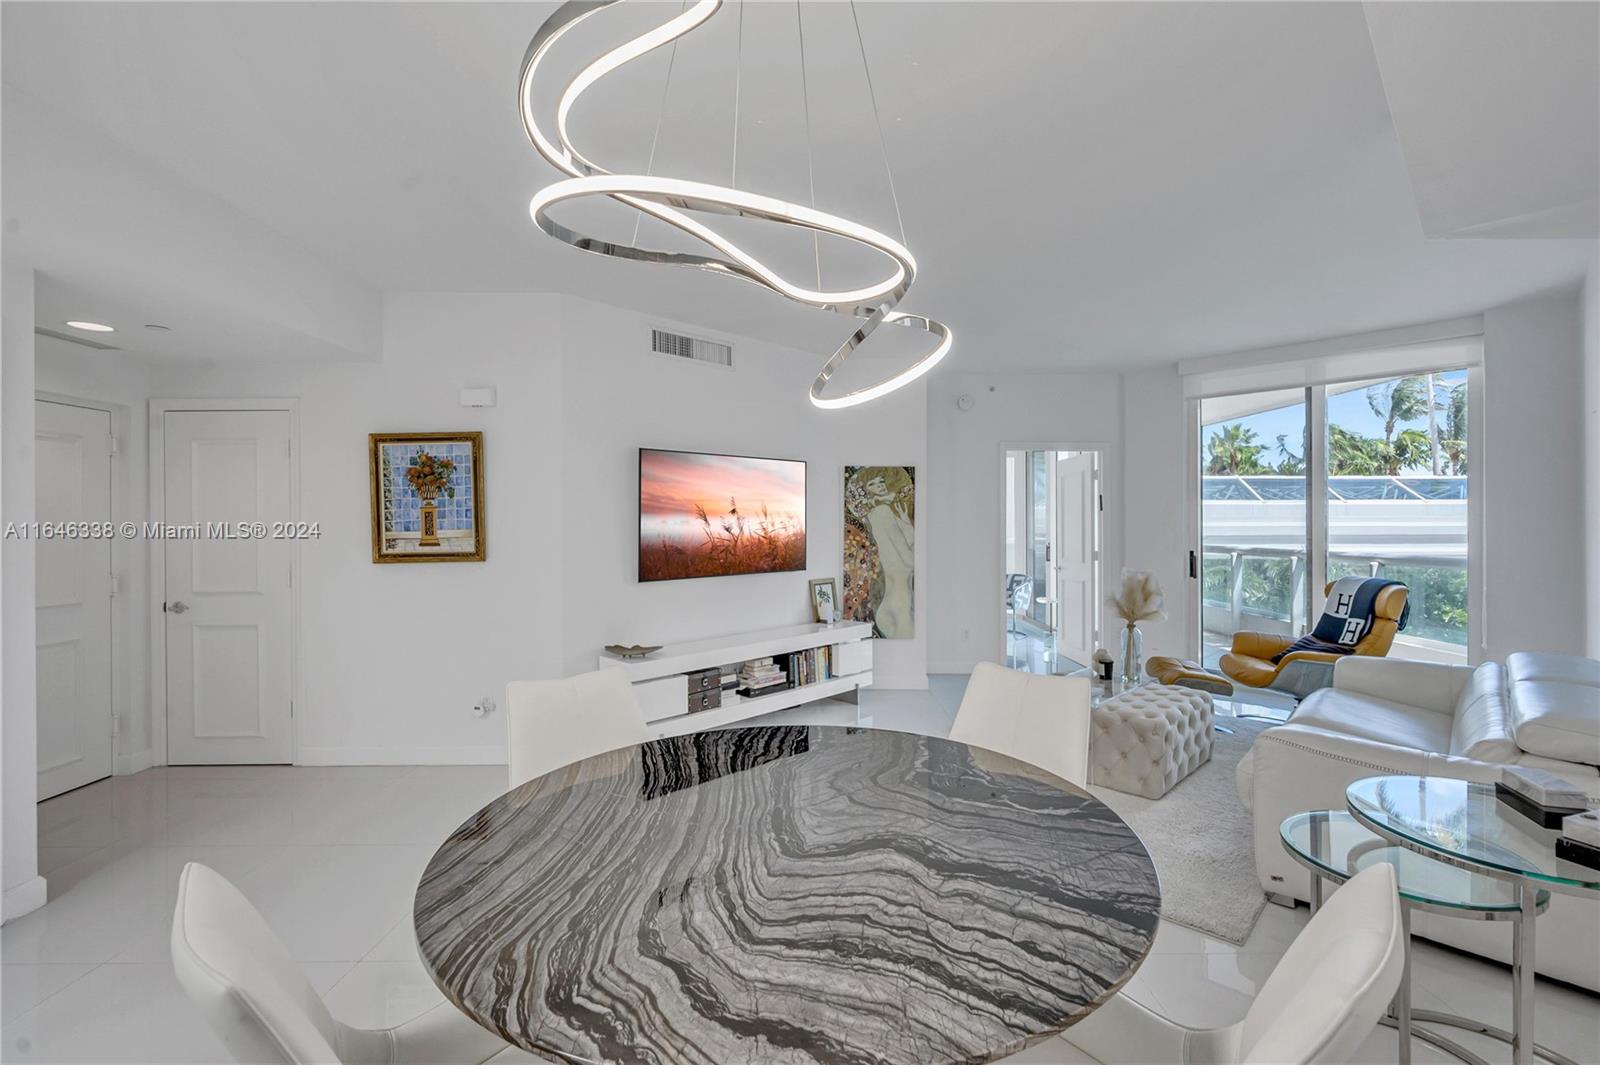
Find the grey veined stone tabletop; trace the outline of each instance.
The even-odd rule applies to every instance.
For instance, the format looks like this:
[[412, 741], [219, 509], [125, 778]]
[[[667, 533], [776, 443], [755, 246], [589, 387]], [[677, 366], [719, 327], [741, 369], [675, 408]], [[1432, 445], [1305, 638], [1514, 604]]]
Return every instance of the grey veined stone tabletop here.
[[663, 739], [593, 757], [516, 788], [480, 810], [447, 839], [429, 863], [416, 892], [414, 919], [421, 954], [435, 981], [457, 1008], [514, 1044], [547, 1058], [620, 1063], [868, 1063], [943, 1065], [997, 1060], [1084, 1018], [1126, 982], [1145, 958], [1157, 929], [1160, 895], [1155, 869], [1141, 841], [1114, 812], [1083, 790], [1022, 762], [965, 744], [911, 734], [830, 726], [735, 728]]

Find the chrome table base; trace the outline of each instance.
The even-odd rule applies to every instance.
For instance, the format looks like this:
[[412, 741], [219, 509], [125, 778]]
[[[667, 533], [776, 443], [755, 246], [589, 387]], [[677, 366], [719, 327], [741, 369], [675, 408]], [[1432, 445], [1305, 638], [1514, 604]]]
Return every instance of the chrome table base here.
[[[1454, 1014], [1429, 1010], [1410, 1010], [1411, 1037], [1425, 1042], [1470, 1065], [1495, 1065], [1451, 1039], [1416, 1025], [1424, 1024], [1449, 1026], [1497, 1040], [1510, 1046], [1514, 1041], [1513, 1033], [1503, 1029]], [[1553, 1050], [1536, 1043], [1531, 1047], [1536, 1058], [1559, 1065], [1579, 1065], [1575, 1061]], [[1400, 1028], [1400, 1020], [1392, 1013], [1379, 1022], [1390, 1028]], [[1401, 1062], [1410, 1060], [1409, 1046], [1401, 1053]]]
[[[1417, 910], [1457, 917], [1468, 917], [1468, 911], [1400, 899], [1406, 951], [1403, 979], [1388, 1013], [1379, 1023], [1398, 1030], [1398, 1065], [1412, 1065], [1412, 1039], [1423, 1041], [1470, 1065], [1494, 1065], [1484, 1058], [1442, 1034], [1416, 1025], [1425, 1024], [1453, 1027], [1505, 1043], [1512, 1049], [1513, 1065], [1530, 1065], [1536, 1058], [1557, 1065], [1580, 1065], [1571, 1059], [1531, 1040], [1534, 985], [1534, 940], [1531, 927], [1540, 909], [1537, 888], [1523, 880], [1517, 881], [1519, 908], [1504, 914], [1486, 912], [1475, 915], [1480, 919], [1511, 921], [1513, 936], [1513, 1031], [1509, 1031], [1476, 1020], [1440, 1011], [1412, 1009], [1411, 1002], [1411, 912]], [[1324, 902], [1326, 872], [1286, 844], [1287, 853], [1310, 872], [1310, 909], [1313, 916]]]

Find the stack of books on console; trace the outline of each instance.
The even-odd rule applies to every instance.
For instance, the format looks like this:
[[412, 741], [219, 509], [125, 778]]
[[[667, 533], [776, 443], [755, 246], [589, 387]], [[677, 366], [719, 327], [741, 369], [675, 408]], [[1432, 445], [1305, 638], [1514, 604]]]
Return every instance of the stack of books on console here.
[[746, 661], [738, 674], [738, 690], [740, 694], [750, 698], [786, 689], [788, 685], [785, 671], [777, 665], [771, 657]]
[[802, 686], [821, 682], [831, 678], [831, 647], [824, 646], [801, 651], [790, 654], [787, 659], [788, 673], [793, 686]]

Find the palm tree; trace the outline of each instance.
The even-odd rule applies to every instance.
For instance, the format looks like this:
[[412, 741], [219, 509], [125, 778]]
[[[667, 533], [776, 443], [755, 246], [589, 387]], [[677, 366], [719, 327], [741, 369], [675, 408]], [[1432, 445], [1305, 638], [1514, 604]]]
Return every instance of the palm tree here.
[[1208, 456], [1206, 472], [1211, 475], [1242, 475], [1257, 474], [1265, 472], [1259, 457], [1267, 446], [1256, 442], [1256, 432], [1239, 423], [1225, 425], [1212, 434], [1207, 443]]
[[1304, 460], [1302, 456], [1293, 452], [1287, 445], [1287, 434], [1278, 434], [1277, 439], [1277, 445], [1276, 449], [1279, 459], [1275, 472], [1280, 475], [1303, 476], [1305, 472]]
[[1329, 424], [1329, 454], [1328, 471], [1330, 476], [1368, 476], [1382, 474], [1388, 466], [1380, 452], [1387, 450], [1383, 442], [1363, 436], [1336, 424]]
[[1384, 444], [1392, 444], [1399, 423], [1417, 420], [1426, 416], [1436, 401], [1429, 393], [1425, 376], [1409, 376], [1369, 386], [1366, 391], [1366, 398], [1375, 415], [1384, 420]]
[[1426, 431], [1418, 428], [1408, 428], [1400, 431], [1396, 438], [1387, 448], [1387, 472], [1392, 476], [1398, 476], [1403, 470], [1425, 468], [1431, 463], [1432, 443]]
[[1467, 474], [1467, 385], [1463, 382], [1449, 388], [1448, 401], [1443, 406], [1445, 417], [1445, 436], [1439, 443], [1448, 458], [1451, 473], [1458, 476]]

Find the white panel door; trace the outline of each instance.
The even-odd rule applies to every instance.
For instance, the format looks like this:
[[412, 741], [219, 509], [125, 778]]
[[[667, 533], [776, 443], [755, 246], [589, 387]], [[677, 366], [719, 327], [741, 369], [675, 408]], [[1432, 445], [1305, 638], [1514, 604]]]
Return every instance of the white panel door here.
[[1058, 457], [1056, 464], [1056, 551], [1055, 564], [1057, 608], [1057, 652], [1084, 665], [1089, 665], [1095, 646], [1097, 609], [1095, 524], [1097, 512], [1094, 453], [1082, 453], [1067, 457]]
[[291, 759], [291, 548], [288, 539], [239, 535], [240, 524], [286, 522], [292, 518], [290, 491], [290, 417], [288, 411], [183, 411], [164, 414], [165, 523], [184, 535], [169, 535], [164, 543], [168, 764], [290, 763]]
[[[111, 629], [111, 539], [107, 536], [78, 538], [40, 537], [36, 550], [36, 616], [38, 797], [42, 800], [112, 774]], [[36, 511], [40, 524], [111, 523], [110, 414], [106, 412], [39, 400], [36, 404]]]

